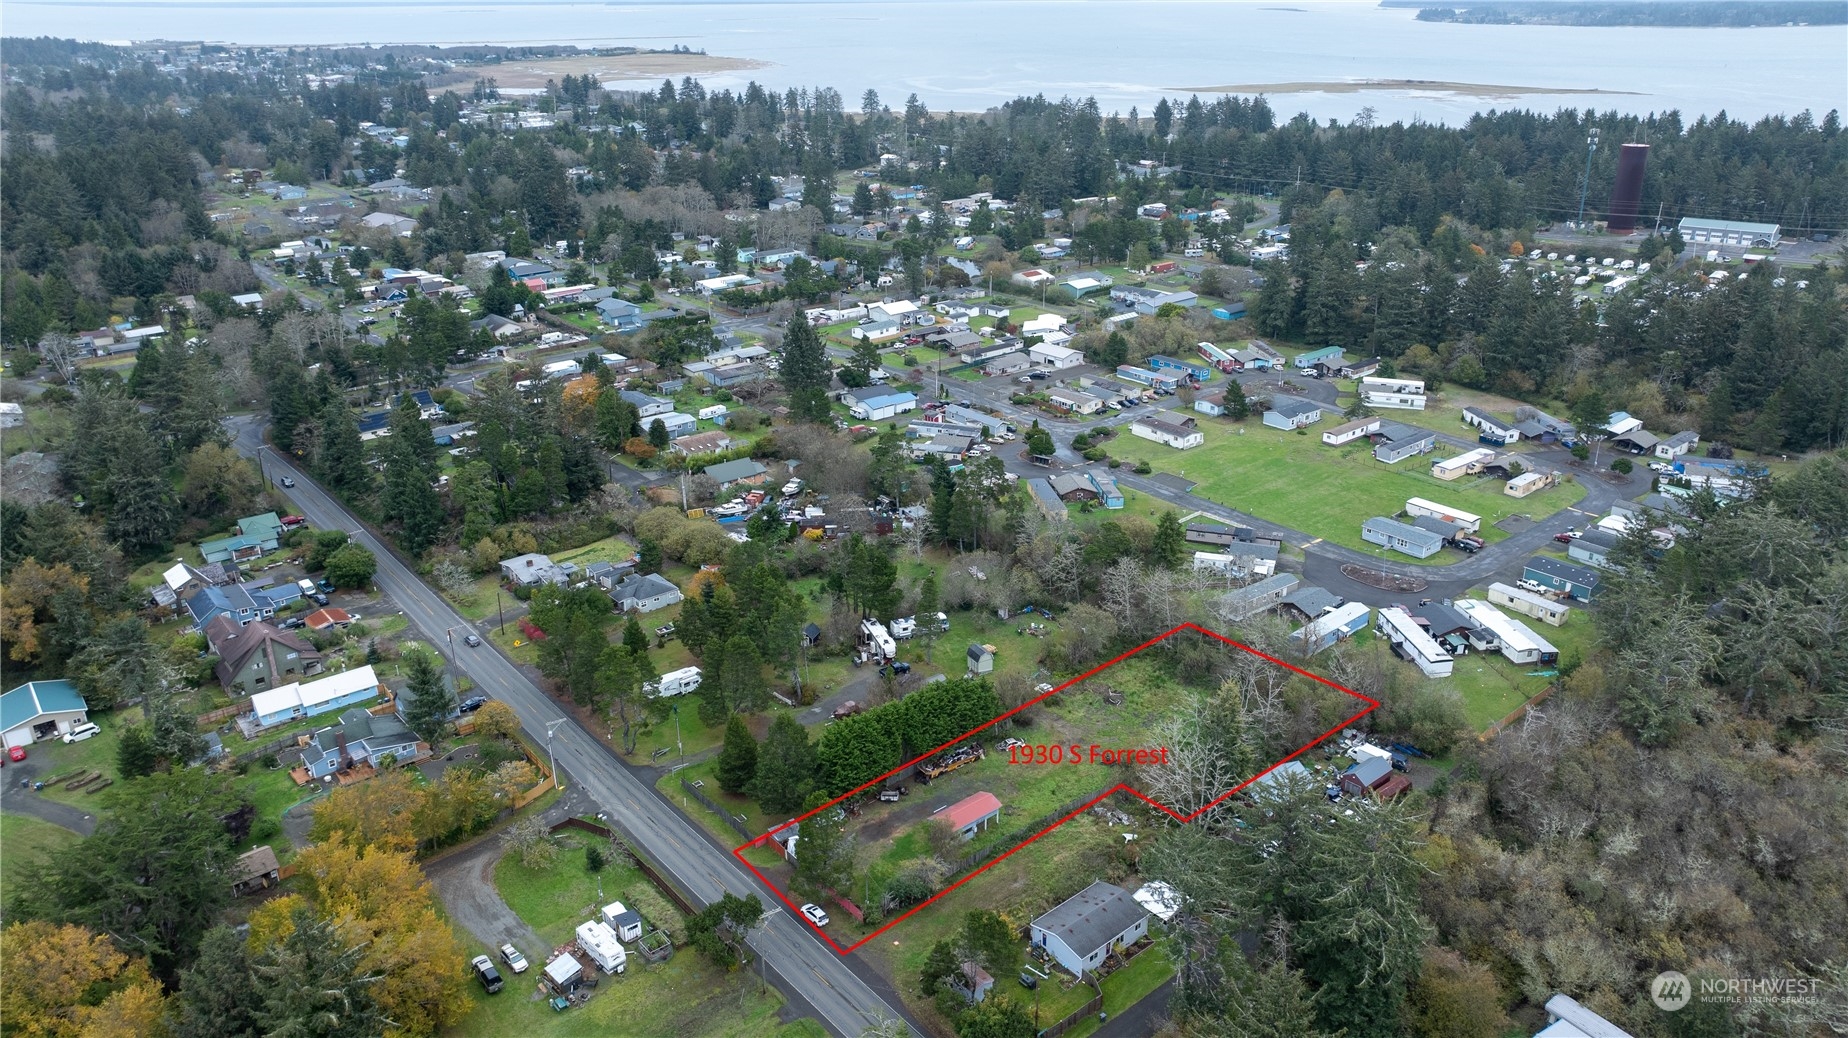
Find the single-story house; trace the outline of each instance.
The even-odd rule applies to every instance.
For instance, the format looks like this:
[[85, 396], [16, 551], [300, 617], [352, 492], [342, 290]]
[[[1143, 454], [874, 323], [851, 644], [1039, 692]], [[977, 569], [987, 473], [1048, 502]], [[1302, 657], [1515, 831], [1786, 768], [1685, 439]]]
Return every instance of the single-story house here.
[[1488, 601], [1492, 604], [1518, 614], [1540, 620], [1553, 626], [1562, 626], [1566, 621], [1570, 609], [1565, 603], [1551, 599], [1499, 582], [1489, 584], [1487, 591]]
[[1498, 455], [1493, 449], [1484, 447], [1474, 449], [1452, 458], [1442, 459], [1431, 464], [1431, 475], [1439, 480], [1451, 481], [1466, 475], [1475, 474]]
[[1174, 305], [1190, 309], [1198, 304], [1198, 294], [1187, 290], [1171, 291], [1135, 286], [1117, 286], [1110, 291], [1111, 299], [1128, 309], [1143, 315], [1155, 315], [1164, 305]]
[[1331, 346], [1314, 350], [1306, 351], [1295, 358], [1291, 361], [1292, 366], [1298, 369], [1308, 369], [1313, 367], [1318, 363], [1327, 363], [1333, 365], [1345, 363], [1342, 348]]
[[1275, 359], [1265, 353], [1255, 349], [1248, 348], [1234, 351], [1230, 355], [1232, 360], [1239, 370], [1270, 370], [1277, 365]]
[[1587, 531], [1568, 545], [1568, 556], [1573, 560], [1599, 568], [1611, 568], [1610, 554], [1614, 551], [1620, 541], [1619, 536], [1606, 530], [1594, 528]]
[[1066, 503], [1093, 501], [1099, 497], [1096, 488], [1084, 473], [1063, 473], [1049, 478], [1054, 492]]
[[1285, 398], [1274, 400], [1271, 409], [1265, 412], [1262, 420], [1264, 425], [1285, 430], [1302, 428], [1321, 420], [1322, 416], [1322, 406], [1310, 401]]
[[850, 330], [850, 335], [855, 339], [875, 343], [880, 343], [898, 339], [903, 332], [903, 326], [897, 321], [889, 319], [875, 319], [856, 326]]
[[271, 845], [262, 845], [253, 848], [237, 858], [231, 870], [231, 887], [233, 897], [240, 897], [257, 890], [266, 889], [280, 882], [280, 863]]
[[1362, 522], [1362, 539], [1417, 558], [1427, 558], [1443, 548], [1443, 537], [1438, 534], [1385, 517], [1375, 517]]
[[[1300, 583], [1299, 578], [1291, 574], [1276, 574], [1242, 588], [1235, 589], [1219, 596], [1214, 610], [1230, 622], [1236, 622], [1265, 611], [1277, 605]], [[1196, 569], [1200, 568], [1198, 558], [1200, 553], [1196, 553]]]
[[1482, 408], [1471, 406], [1462, 408], [1462, 422], [1479, 430], [1479, 438], [1481, 442], [1497, 446], [1505, 446], [1519, 440], [1522, 434], [1514, 423], [1503, 420]]
[[1693, 431], [1683, 431], [1674, 434], [1656, 444], [1653, 451], [1656, 456], [1665, 460], [1672, 460], [1685, 454], [1700, 442], [1699, 434]]
[[1358, 602], [1347, 602], [1316, 616], [1293, 634], [1301, 643], [1303, 653], [1313, 655], [1355, 635], [1367, 627], [1371, 612], [1366, 604]]
[[1030, 477], [1027, 482], [1030, 495], [1045, 516], [1056, 521], [1063, 521], [1069, 518], [1065, 503], [1054, 489], [1047, 477]]
[[709, 466], [704, 469], [704, 474], [716, 480], [722, 490], [737, 485], [761, 485], [768, 477], [768, 469], [762, 463], [749, 459], [740, 459]]
[[303, 750], [303, 764], [314, 779], [322, 779], [361, 764], [380, 767], [388, 755], [400, 763], [414, 760], [427, 750], [413, 731], [394, 715], [373, 715], [363, 708], [355, 707], [342, 712], [339, 725], [317, 730]]
[[1160, 411], [1153, 415], [1139, 417], [1130, 424], [1130, 432], [1138, 437], [1167, 445], [1176, 449], [1187, 449], [1204, 444], [1204, 434], [1198, 429], [1196, 421], [1193, 417], [1172, 411]]
[[1196, 572], [1202, 571], [1245, 576], [1268, 577], [1276, 572], [1277, 548], [1272, 544], [1260, 544], [1253, 542], [1235, 542], [1212, 552], [1195, 551], [1193, 567]]
[[1460, 599], [1452, 603], [1454, 607], [1476, 625], [1468, 636], [1472, 645], [1481, 650], [1498, 650], [1510, 661], [1517, 664], [1544, 664], [1557, 662], [1558, 650], [1525, 624], [1508, 616], [1487, 602], [1470, 599]]
[[1127, 891], [1102, 881], [1095, 882], [1030, 923], [1030, 944], [1044, 950], [1065, 969], [1080, 976], [1097, 968], [1114, 948], [1132, 944], [1147, 934], [1149, 914]]
[[200, 542], [199, 548], [206, 563], [219, 563], [252, 559], [277, 550], [282, 529], [280, 518], [274, 512], [239, 519], [232, 536]]
[[37, 741], [61, 737], [75, 726], [88, 721], [86, 701], [71, 682], [64, 680], [45, 680], [25, 683], [0, 695], [0, 728], [6, 748], [25, 746]]
[[1378, 432], [1381, 426], [1381, 420], [1376, 417], [1367, 417], [1344, 423], [1324, 432], [1321, 437], [1325, 445], [1342, 445], [1357, 439], [1370, 436]]
[[1454, 652], [1460, 651], [1464, 647], [1456, 641], [1475, 625], [1447, 603], [1433, 600], [1421, 600], [1419, 605], [1403, 607], [1435, 641]]
[[608, 593], [618, 612], [630, 612], [648, 613], [681, 602], [683, 598], [682, 592], [675, 584], [658, 574], [631, 574], [614, 585]]
[[1411, 662], [1427, 677], [1433, 678], [1450, 676], [1454, 668], [1454, 658], [1404, 606], [1388, 605], [1375, 611], [1375, 632], [1387, 640], [1396, 655]]
[[1634, 1038], [1631, 1034], [1565, 994], [1555, 993], [1544, 1004], [1549, 1022], [1547, 1026], [1535, 1034], [1533, 1038]]
[[488, 314], [483, 317], [470, 322], [469, 326], [472, 332], [484, 330], [496, 340], [503, 340], [519, 336], [525, 330], [521, 324], [507, 317], [495, 314]]
[[313, 716], [356, 705], [381, 695], [385, 689], [370, 665], [320, 678], [316, 681], [279, 687], [255, 693], [250, 700], [258, 725], [266, 727], [297, 719]]
[[1027, 353], [1017, 350], [1010, 351], [989, 359], [984, 363], [983, 370], [984, 374], [991, 377], [1009, 376], [1033, 367], [1033, 361]]
[[1133, 365], [1124, 364], [1116, 367], [1114, 373], [1117, 378], [1139, 386], [1166, 389], [1176, 389], [1184, 376], [1171, 372], [1158, 372], [1152, 369], [1138, 367]]
[[728, 434], [722, 430], [713, 430], [707, 432], [677, 437], [670, 442], [671, 449], [682, 454], [691, 455], [721, 451], [731, 448], [733, 442]]
[[1536, 556], [1525, 561], [1523, 577], [1557, 591], [1562, 592], [1577, 601], [1590, 602], [1599, 590], [1600, 578], [1596, 570], [1544, 556]]
[[1643, 422], [1624, 411], [1618, 411], [1610, 413], [1603, 430], [1612, 436], [1620, 436], [1643, 428]]
[[[1425, 383], [1418, 379], [1363, 377], [1358, 382], [1357, 390], [1360, 401], [1369, 406], [1382, 408], [1423, 410], [1426, 406]], [[1338, 371], [1350, 366], [1338, 362], [1318, 362], [1313, 366], [1320, 371]]]
[[1196, 412], [1217, 418], [1225, 413], [1225, 397], [1223, 393], [1208, 395], [1203, 395], [1196, 398], [1193, 407]]
[[229, 614], [219, 613], [206, 622], [204, 632], [210, 651], [219, 658], [214, 672], [225, 691], [235, 694], [247, 694], [281, 683], [299, 681], [302, 677], [316, 675], [322, 670], [323, 655], [294, 633], [282, 630], [260, 621], [241, 626]]
[[1201, 382], [1210, 380], [1213, 369], [1203, 364], [1163, 355], [1152, 355], [1146, 359], [1145, 363], [1148, 368], [1159, 371], [1172, 371]]
[[850, 414], [864, 421], [880, 421], [917, 409], [917, 395], [907, 391], [897, 391], [880, 385], [850, 390], [846, 395]]
[[1351, 796], [1361, 796], [1371, 793], [1384, 800], [1400, 794], [1410, 787], [1410, 781], [1392, 769], [1390, 754], [1368, 746], [1356, 747], [1356, 760], [1339, 777], [1338, 782], [1343, 792]]
[[931, 819], [942, 822], [961, 835], [964, 840], [972, 839], [977, 832], [987, 829], [1000, 816], [1002, 805], [996, 796], [989, 792], [979, 791], [954, 804], [942, 808], [932, 814]]
[[1421, 516], [1439, 519], [1460, 530], [1472, 533], [1479, 532], [1483, 521], [1480, 516], [1421, 497], [1407, 498], [1405, 511], [1407, 515], [1416, 517]]
[[562, 585], [569, 583], [572, 571], [554, 562], [546, 555], [539, 553], [528, 553], [503, 560], [498, 565], [504, 582], [514, 585], [532, 587], [547, 583]]
[[1054, 408], [1068, 413], [1082, 415], [1095, 414], [1104, 407], [1104, 400], [1084, 391], [1061, 388], [1055, 388], [1047, 392], [1048, 401]]
[[1553, 485], [1558, 481], [1554, 474], [1537, 472], [1525, 472], [1508, 480], [1504, 487], [1504, 495], [1519, 498], [1523, 498]]
[[1394, 464], [1410, 456], [1428, 453], [1434, 449], [1436, 438], [1436, 433], [1425, 430], [1414, 429], [1399, 437], [1377, 445], [1373, 453], [1375, 458], [1387, 464]]
[[1091, 469], [1087, 474], [1092, 485], [1097, 492], [1100, 503], [1107, 509], [1121, 509], [1125, 507], [1125, 499], [1115, 480], [1105, 469]]
[[657, 423], [663, 426], [665, 432], [670, 439], [681, 436], [693, 434], [697, 429], [697, 420], [694, 416], [674, 411], [670, 411], [640, 420], [645, 430], [652, 430], [653, 425]]
[[639, 418], [644, 419], [666, 414], [673, 411], [675, 405], [673, 399], [666, 397], [658, 397], [643, 392], [631, 390], [622, 390], [619, 395], [622, 400], [636, 407]]

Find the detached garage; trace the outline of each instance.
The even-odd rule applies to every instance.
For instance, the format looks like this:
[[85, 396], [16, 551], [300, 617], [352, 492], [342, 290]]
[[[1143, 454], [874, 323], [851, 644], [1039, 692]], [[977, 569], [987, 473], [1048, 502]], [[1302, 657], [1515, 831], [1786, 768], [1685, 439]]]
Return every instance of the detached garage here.
[[7, 748], [26, 746], [38, 741], [60, 737], [74, 726], [87, 721], [87, 703], [72, 683], [62, 680], [28, 682], [0, 696], [0, 725], [4, 731], [4, 744]]

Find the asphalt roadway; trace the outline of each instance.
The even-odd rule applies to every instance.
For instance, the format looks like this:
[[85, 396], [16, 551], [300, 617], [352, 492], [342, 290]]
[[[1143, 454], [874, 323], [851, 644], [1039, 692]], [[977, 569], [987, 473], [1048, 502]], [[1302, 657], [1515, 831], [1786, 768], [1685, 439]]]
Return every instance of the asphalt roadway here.
[[[833, 1033], [852, 1038], [880, 1019], [904, 1019], [893, 999], [880, 993], [887, 985], [857, 958], [839, 956], [737, 863], [730, 852], [677, 812], [649, 784], [636, 777], [609, 748], [557, 708], [534, 683], [490, 643], [470, 649], [457, 640], [454, 664], [489, 694], [512, 707], [532, 739], [553, 754], [561, 775], [567, 775], [638, 841], [641, 849], [699, 903], [712, 904], [724, 894], [757, 895], [766, 906], [766, 922], [751, 935], [748, 942], [777, 976], [778, 985], [796, 1007], [810, 1012]], [[260, 421], [240, 417], [228, 423], [240, 452], [259, 459], [269, 479], [291, 476], [297, 484], [286, 493], [313, 527], [344, 530], [379, 558], [375, 583], [400, 606], [409, 623], [440, 651], [449, 651], [448, 632], [474, 628], [416, 576], [391, 550], [282, 454], [262, 444]], [[906, 1018], [914, 1033], [921, 1033], [914, 1022]]]

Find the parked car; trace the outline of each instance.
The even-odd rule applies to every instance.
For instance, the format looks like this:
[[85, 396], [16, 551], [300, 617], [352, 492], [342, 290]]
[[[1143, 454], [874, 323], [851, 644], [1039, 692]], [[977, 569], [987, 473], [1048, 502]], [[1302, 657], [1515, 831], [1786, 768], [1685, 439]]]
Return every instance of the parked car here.
[[502, 989], [503, 983], [502, 977], [487, 955], [478, 955], [472, 960], [471, 964], [480, 982], [488, 994], [496, 994]]
[[62, 736], [62, 743], [69, 744], [84, 741], [100, 734], [100, 729], [95, 723], [85, 722], [74, 726]]
[[305, 626], [305, 619], [301, 617], [291, 617], [279, 621], [276, 626], [280, 629], [285, 630], [299, 629]]
[[15, 763], [27, 760], [27, 752], [24, 746], [15, 746], [8, 749], [8, 758]]
[[829, 918], [823, 909], [812, 903], [808, 903], [801, 906], [801, 913], [817, 927], [825, 927], [829, 922]]
[[331, 593], [336, 590], [335, 586], [327, 579], [323, 578], [316, 582], [316, 586], [324, 593]]
[[1037, 979], [1031, 974], [1023, 971], [1019, 975], [1019, 983], [1025, 988], [1029, 990], [1037, 989], [1038, 983]]
[[479, 636], [473, 634], [465, 635], [464, 644], [469, 647], [478, 647], [483, 643]]
[[487, 703], [488, 699], [484, 696], [476, 696], [468, 699], [460, 704], [459, 709], [462, 713], [471, 713], [478, 710]]
[[286, 489], [293, 489], [296, 485], [295, 481], [290, 477], [284, 476], [279, 479], [280, 486]]
[[1017, 382], [1023, 384], [1029, 384], [1033, 382], [1034, 378], [1030, 376], [1021, 376], [1017, 378]]
[[500, 946], [500, 956], [503, 962], [516, 974], [524, 973], [529, 967], [528, 962], [517, 948], [509, 942]]
[[1536, 581], [1529, 579], [1523, 579], [1517, 582], [1517, 587], [1522, 590], [1537, 594], [1547, 594], [1551, 590], [1544, 585]]

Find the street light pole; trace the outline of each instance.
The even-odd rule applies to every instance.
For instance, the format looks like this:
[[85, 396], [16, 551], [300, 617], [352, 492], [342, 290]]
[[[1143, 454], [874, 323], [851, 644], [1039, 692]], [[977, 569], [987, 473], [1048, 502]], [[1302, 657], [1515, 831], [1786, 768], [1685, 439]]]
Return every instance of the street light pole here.
[[1581, 234], [1584, 230], [1584, 214], [1588, 192], [1592, 160], [1599, 143], [1599, 130], [1594, 128], [1589, 131], [1587, 160], [1581, 190], [1581, 196], [1578, 214], [1577, 229]]
[[546, 724], [546, 728], [548, 759], [551, 767], [555, 790], [563, 788], [559, 778], [553, 747], [553, 736], [557, 727], [567, 722], [567, 718], [561, 718]]

